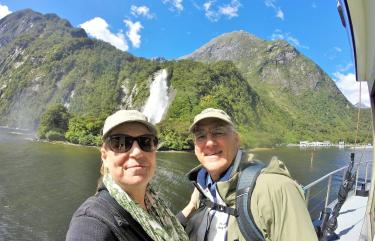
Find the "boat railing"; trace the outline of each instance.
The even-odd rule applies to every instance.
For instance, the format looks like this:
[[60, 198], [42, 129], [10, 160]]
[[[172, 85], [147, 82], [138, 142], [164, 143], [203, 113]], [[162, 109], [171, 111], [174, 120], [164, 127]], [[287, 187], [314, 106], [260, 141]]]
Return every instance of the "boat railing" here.
[[[331, 199], [334, 200], [338, 197], [332, 195], [337, 195], [338, 187], [340, 185], [333, 185], [333, 181], [340, 184], [345, 181], [345, 174], [347, 169], [350, 165], [346, 165], [331, 172], [323, 176], [307, 185], [303, 187], [306, 199], [306, 204], [312, 217], [314, 218], [318, 211], [323, 210], [329, 206]], [[365, 188], [369, 181], [369, 165], [372, 163], [369, 161], [363, 161], [354, 163], [352, 173], [355, 174], [355, 184], [353, 188], [354, 190], [358, 190], [358, 187]], [[318, 191], [312, 192], [312, 188], [320, 186]], [[323, 199], [322, 195], [325, 190], [325, 198]], [[313, 203], [309, 202], [314, 199]], [[323, 202], [324, 199], [324, 206], [322, 206]]]

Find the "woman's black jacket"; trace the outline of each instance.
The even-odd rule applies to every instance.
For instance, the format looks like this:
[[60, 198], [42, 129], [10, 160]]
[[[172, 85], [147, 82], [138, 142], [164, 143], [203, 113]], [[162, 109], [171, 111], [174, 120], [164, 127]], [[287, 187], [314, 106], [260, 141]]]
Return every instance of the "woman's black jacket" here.
[[139, 223], [133, 219], [129, 213], [119, 205], [115, 199], [111, 197], [109, 193], [105, 187], [101, 187], [96, 195], [89, 198], [79, 207], [73, 215], [66, 237], [66, 241], [100, 241], [104, 240], [109, 241], [121, 240], [132, 241], [152, 241], [152, 240], [143, 229]]

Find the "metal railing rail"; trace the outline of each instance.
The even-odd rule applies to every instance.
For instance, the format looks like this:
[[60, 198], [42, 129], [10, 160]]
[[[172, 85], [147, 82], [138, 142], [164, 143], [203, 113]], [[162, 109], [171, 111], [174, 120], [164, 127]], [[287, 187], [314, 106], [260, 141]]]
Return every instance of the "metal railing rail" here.
[[[306, 205], [308, 205], [312, 188], [318, 184], [328, 179], [326, 196], [324, 202], [324, 208], [326, 208], [329, 204], [329, 198], [331, 193], [332, 179], [333, 176], [341, 171], [343, 172], [343, 176], [342, 181], [344, 181], [345, 171], [349, 166], [350, 165], [346, 165], [333, 171], [314, 181], [303, 187], [306, 199]], [[354, 190], [357, 190], [359, 174], [359, 171], [362, 166], [365, 165], [365, 174], [364, 183], [367, 184], [368, 176], [368, 171], [369, 165], [372, 161], [360, 161], [362, 162], [355, 163], [354, 165], [353, 172], [355, 169], [356, 176]]]

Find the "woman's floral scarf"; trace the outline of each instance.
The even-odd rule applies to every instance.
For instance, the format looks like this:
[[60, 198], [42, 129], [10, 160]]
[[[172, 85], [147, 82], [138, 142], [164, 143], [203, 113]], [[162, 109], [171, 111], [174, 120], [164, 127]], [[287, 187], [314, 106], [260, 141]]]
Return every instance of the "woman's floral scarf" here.
[[148, 211], [146, 211], [136, 204], [124, 190], [118, 185], [114, 181], [110, 175], [106, 174], [103, 178], [103, 182], [110, 194], [124, 209], [130, 213], [133, 218], [137, 221], [151, 238], [155, 241], [187, 241], [189, 240], [183, 228], [176, 218], [166, 205], [162, 199], [160, 199], [149, 184], [146, 190], [145, 204]]

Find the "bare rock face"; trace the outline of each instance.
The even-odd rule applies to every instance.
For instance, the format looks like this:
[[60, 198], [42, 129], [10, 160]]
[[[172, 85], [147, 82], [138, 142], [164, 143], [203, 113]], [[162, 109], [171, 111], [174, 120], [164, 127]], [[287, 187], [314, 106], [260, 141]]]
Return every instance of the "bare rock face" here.
[[4, 47], [16, 37], [21, 34], [23, 34], [28, 31], [39, 22], [42, 20], [42, 15], [35, 12], [29, 9], [24, 10], [16, 12], [5, 17], [0, 20], [0, 47]]
[[[5, 46], [17, 37], [21, 35], [30, 34], [37, 36], [47, 32], [54, 31], [62, 30], [69, 34], [73, 37], [87, 37], [86, 33], [83, 29], [79, 28], [73, 28], [71, 24], [66, 20], [60, 18], [55, 14], [42, 14], [29, 9], [18, 11], [6, 16], [0, 20], [0, 48]], [[52, 29], [56, 26], [60, 28]]]
[[294, 94], [298, 95], [302, 94], [306, 91], [319, 91], [323, 86], [329, 88], [334, 95], [341, 94], [334, 83], [323, 71], [320, 67], [303, 55], [291, 45], [285, 41], [281, 40], [271, 41], [266, 41], [244, 31], [238, 31], [236, 32], [226, 33], [212, 40], [191, 54], [182, 57], [182, 59], [191, 59], [204, 62], [213, 62], [221, 60], [229, 60], [234, 62], [248, 80], [250, 84], [268, 84], [277, 88], [283, 91], [288, 91]]
[[264, 41], [248, 33], [243, 31], [227, 33], [215, 38], [192, 53], [192, 54], [181, 57], [183, 59], [191, 59], [210, 62], [210, 61], [227, 60], [235, 60], [240, 59], [246, 57], [252, 57], [258, 52], [259, 46], [263, 46]]

